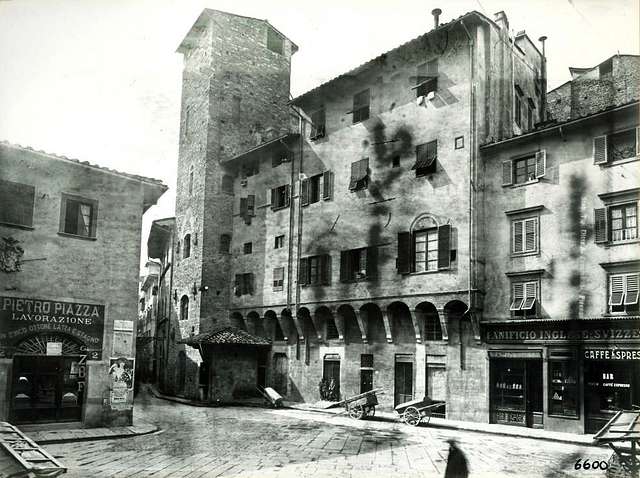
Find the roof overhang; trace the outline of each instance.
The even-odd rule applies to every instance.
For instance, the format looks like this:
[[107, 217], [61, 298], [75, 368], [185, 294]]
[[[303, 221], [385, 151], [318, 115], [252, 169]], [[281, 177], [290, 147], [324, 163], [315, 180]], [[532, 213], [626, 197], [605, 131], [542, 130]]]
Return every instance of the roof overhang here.
[[271, 347], [270, 341], [261, 337], [255, 336], [241, 329], [231, 326], [222, 326], [210, 332], [201, 333], [178, 341], [176, 342], [198, 348], [209, 347], [215, 348], [220, 347], [236, 346], [247, 347]]
[[256, 156], [274, 151], [279, 147], [283, 146], [288, 147], [291, 142], [299, 137], [299, 133], [288, 133], [262, 143], [231, 158], [221, 161], [224, 163], [229, 163], [236, 162]]
[[157, 259], [161, 258], [164, 251], [166, 243], [170, 240], [172, 227], [175, 222], [175, 218], [167, 218], [169, 219], [157, 220], [152, 223], [147, 243], [148, 257]]

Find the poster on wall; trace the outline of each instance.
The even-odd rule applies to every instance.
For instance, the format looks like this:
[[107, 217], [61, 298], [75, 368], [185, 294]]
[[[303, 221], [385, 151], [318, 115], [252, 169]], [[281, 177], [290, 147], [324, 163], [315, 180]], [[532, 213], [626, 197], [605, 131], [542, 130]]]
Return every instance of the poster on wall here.
[[110, 359], [110, 365], [108, 373], [110, 378], [110, 405], [113, 410], [123, 410], [132, 409], [133, 405], [132, 400], [134, 382], [135, 358], [117, 357]]
[[[63, 334], [73, 337], [80, 345], [80, 352], [86, 355], [88, 360], [102, 360], [102, 352], [105, 311], [104, 305], [20, 297], [0, 296], [0, 357], [11, 357], [15, 352], [20, 351], [20, 343], [32, 336], [46, 334]], [[43, 350], [39, 353], [46, 354], [48, 350]]]

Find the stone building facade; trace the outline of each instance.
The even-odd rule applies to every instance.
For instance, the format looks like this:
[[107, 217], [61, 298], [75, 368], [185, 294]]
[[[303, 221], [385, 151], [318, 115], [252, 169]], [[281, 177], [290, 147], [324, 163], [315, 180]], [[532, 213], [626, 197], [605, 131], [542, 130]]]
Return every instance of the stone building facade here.
[[161, 270], [161, 264], [149, 259], [145, 265], [144, 273], [140, 279], [140, 294], [138, 319], [136, 325], [136, 383], [155, 381], [156, 367], [154, 349], [154, 343], [156, 336], [156, 320], [158, 313], [158, 293], [159, 277]]
[[13, 422], [56, 421], [82, 421], [85, 426], [115, 426], [131, 424], [133, 401], [133, 359], [135, 355], [135, 324], [138, 313], [138, 265], [140, 258], [141, 220], [142, 213], [156, 203], [167, 188], [160, 181], [119, 172], [78, 161], [7, 143], [0, 144], [0, 353], [0, 419]]

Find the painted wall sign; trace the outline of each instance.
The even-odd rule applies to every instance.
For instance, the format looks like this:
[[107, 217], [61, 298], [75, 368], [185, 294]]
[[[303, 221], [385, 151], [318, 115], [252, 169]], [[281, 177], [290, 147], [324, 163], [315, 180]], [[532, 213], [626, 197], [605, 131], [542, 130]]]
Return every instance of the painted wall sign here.
[[640, 350], [618, 349], [587, 349], [583, 351], [585, 360], [640, 360]]
[[504, 358], [527, 359], [527, 358], [534, 359], [541, 359], [542, 355], [541, 351], [537, 350], [490, 350], [488, 352], [490, 358]]
[[535, 328], [520, 329], [516, 329], [512, 326], [507, 328], [509, 326], [487, 326], [484, 334], [486, 342], [491, 343], [512, 343], [545, 342], [592, 341], [633, 340], [640, 341], [640, 330], [636, 322], [633, 324], [626, 324], [626, 328], [621, 324], [616, 324], [609, 327], [586, 328], [589, 324], [584, 324], [585, 329], [579, 330], [569, 330], [558, 327], [554, 328], [539, 329]]
[[81, 350], [87, 354], [87, 359], [98, 360], [102, 359], [102, 354], [104, 323], [104, 305], [100, 305], [61, 301], [0, 296], [0, 357], [11, 356], [14, 352], [15, 345], [25, 338], [31, 335], [53, 332], [67, 334], [73, 337], [82, 344]]

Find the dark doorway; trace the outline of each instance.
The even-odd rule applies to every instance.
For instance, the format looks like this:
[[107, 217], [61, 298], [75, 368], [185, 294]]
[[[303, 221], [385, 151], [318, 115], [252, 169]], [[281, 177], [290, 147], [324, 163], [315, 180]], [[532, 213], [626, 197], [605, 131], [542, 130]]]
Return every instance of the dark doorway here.
[[184, 351], [180, 351], [178, 355], [177, 372], [177, 395], [183, 395], [185, 391], [186, 371], [186, 355]]
[[395, 381], [394, 406], [409, 401], [413, 399], [413, 363], [408, 361], [399, 361], [396, 357], [395, 370]]
[[326, 379], [329, 384], [332, 384], [331, 379], [333, 379], [333, 389], [330, 388], [331, 393], [330, 394], [334, 402], [340, 400], [340, 361], [333, 359], [326, 359], [326, 357], [324, 361], [323, 372], [323, 378]]
[[364, 393], [373, 389], [373, 370], [362, 369], [360, 375], [361, 375], [360, 388], [360, 393]]
[[18, 423], [56, 421], [71, 421], [80, 420], [86, 380], [86, 365], [81, 362], [81, 356], [34, 356], [24, 355], [14, 357], [13, 370], [11, 412], [12, 421]]
[[278, 353], [274, 355], [273, 387], [280, 395], [285, 396], [287, 395], [287, 382], [288, 360], [286, 355], [282, 353]]
[[267, 358], [265, 352], [258, 352], [257, 363], [257, 387], [262, 391], [266, 386], [266, 380]]
[[543, 392], [542, 369], [542, 361], [538, 360], [530, 360], [526, 362], [526, 376], [527, 380], [526, 393], [527, 415], [527, 426], [533, 428], [543, 428]]

